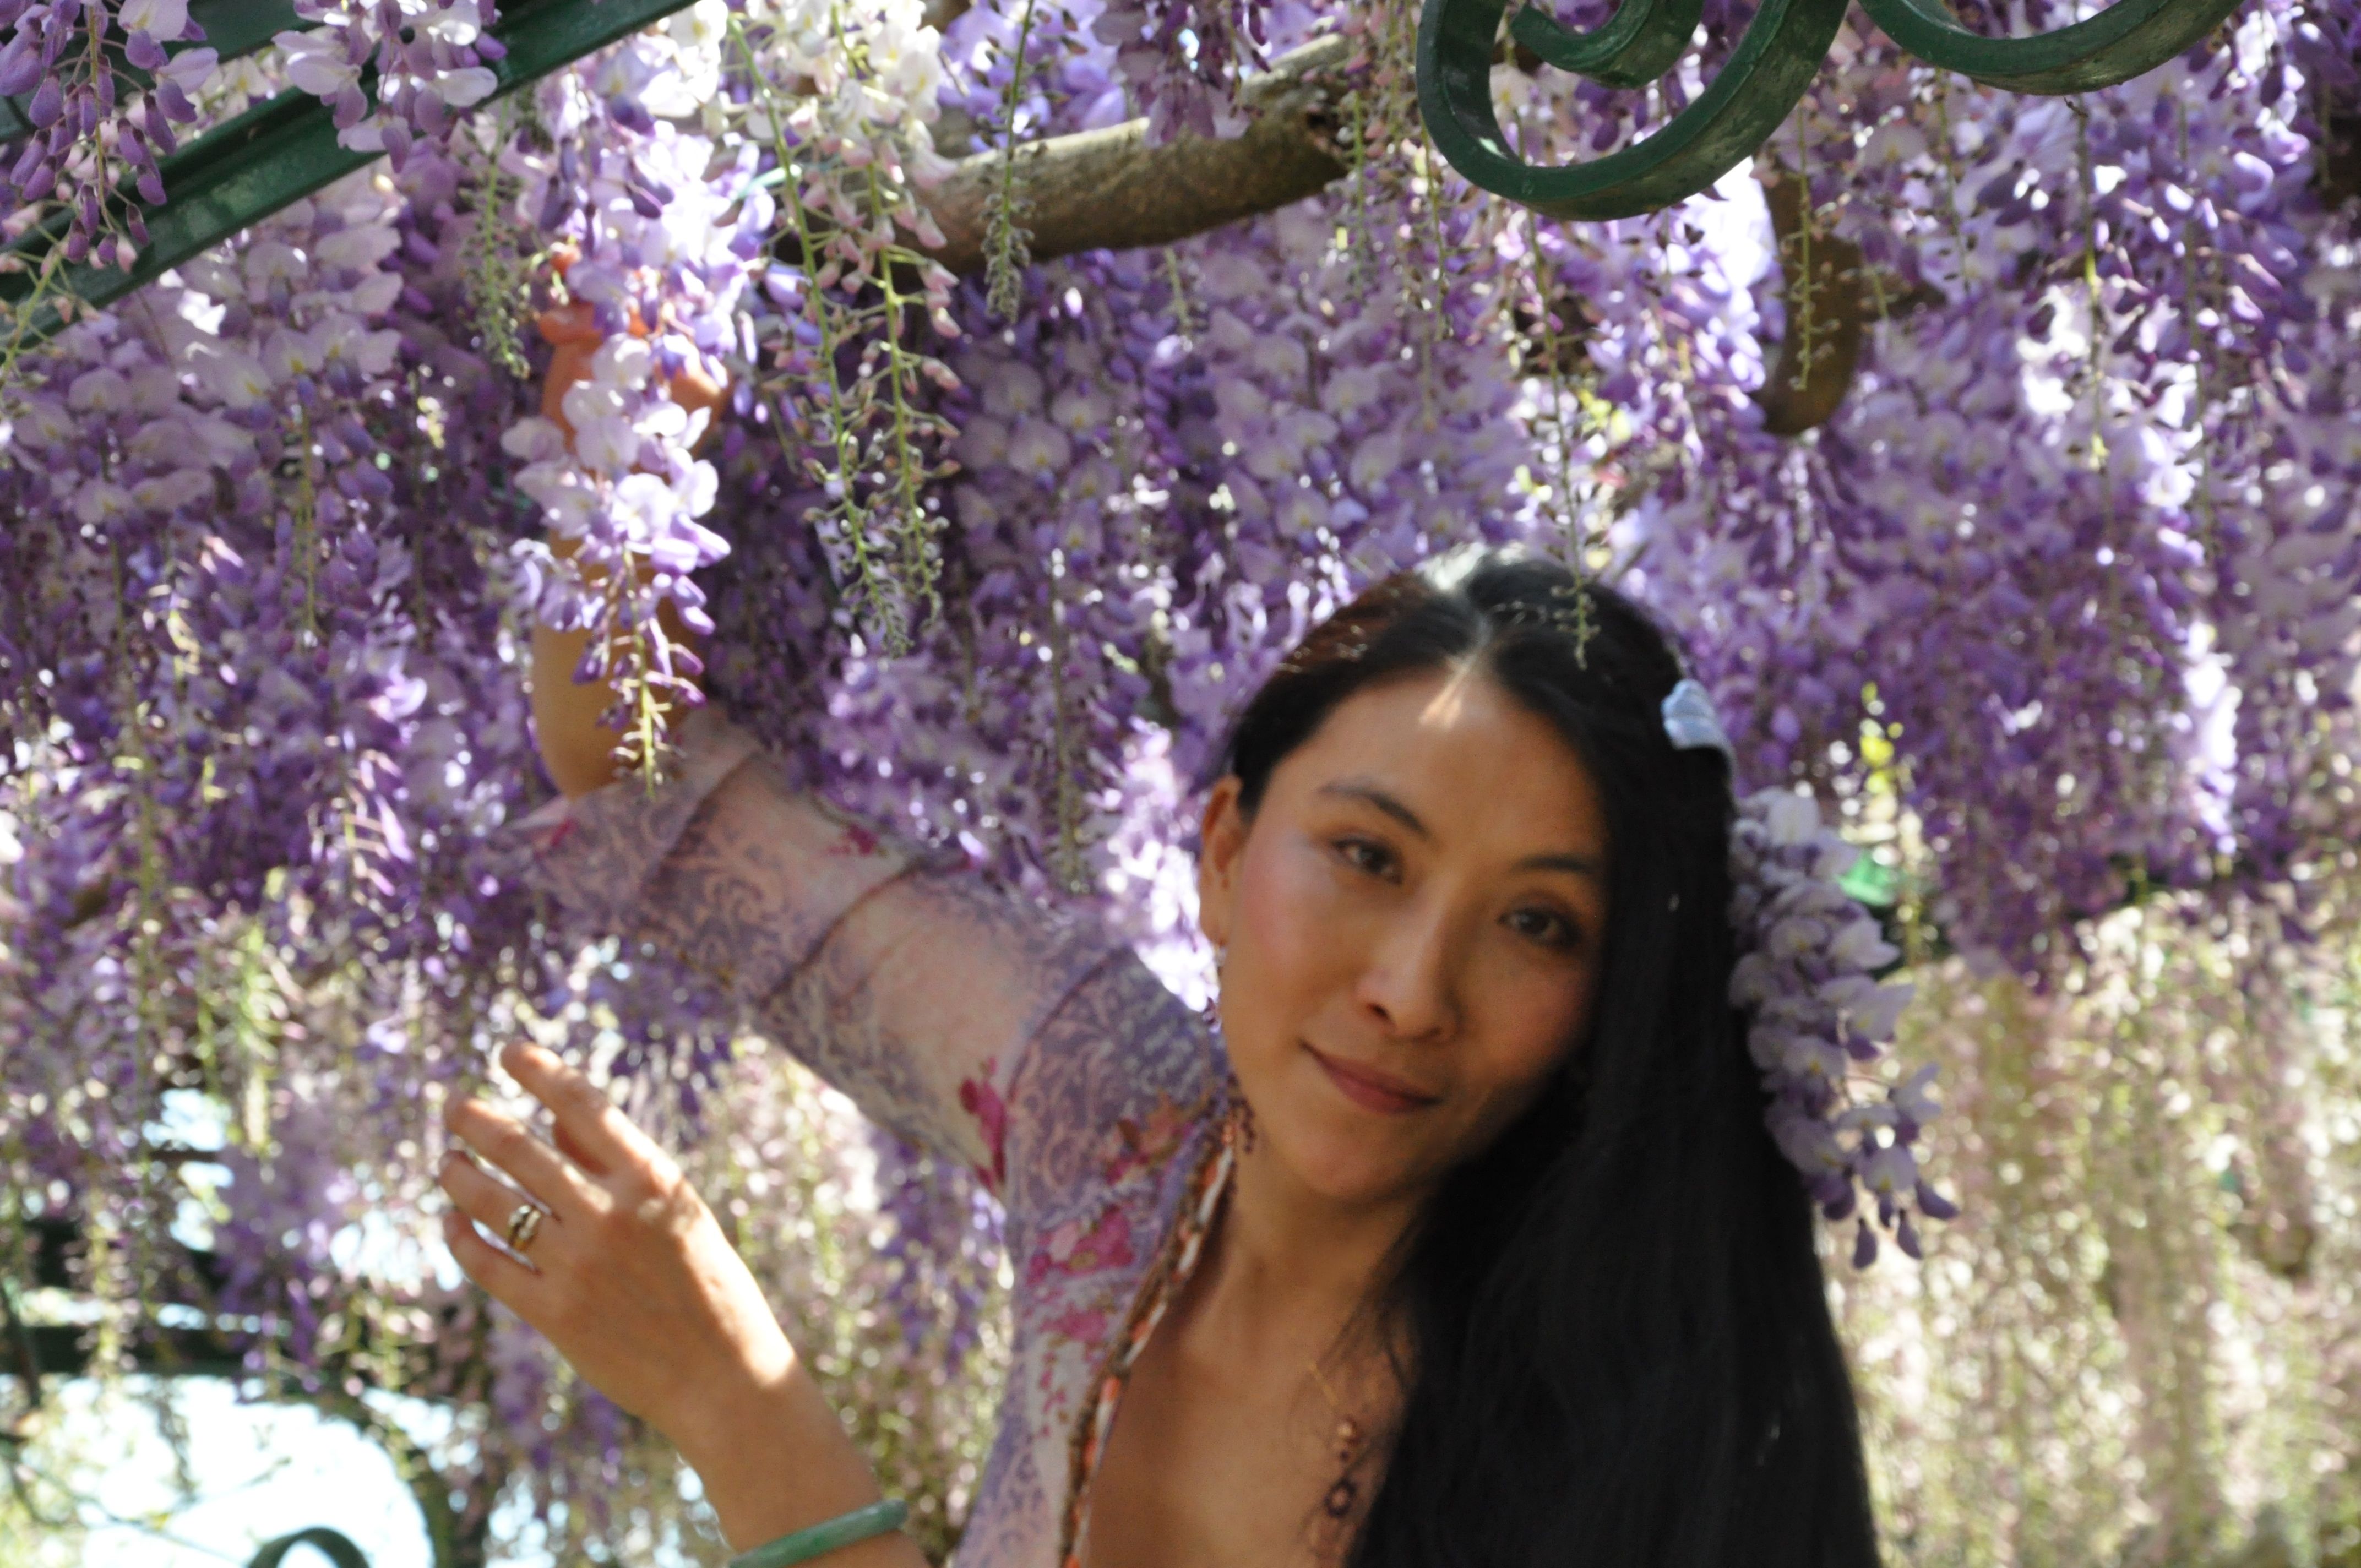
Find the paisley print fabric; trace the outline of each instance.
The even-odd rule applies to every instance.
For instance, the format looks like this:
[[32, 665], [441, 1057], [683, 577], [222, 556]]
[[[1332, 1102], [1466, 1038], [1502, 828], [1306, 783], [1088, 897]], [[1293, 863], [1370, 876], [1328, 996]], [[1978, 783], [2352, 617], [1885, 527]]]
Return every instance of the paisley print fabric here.
[[1127, 946], [1088, 916], [1041, 906], [988, 885], [958, 854], [928, 854], [790, 790], [755, 742], [707, 709], [684, 724], [677, 776], [652, 793], [633, 780], [549, 806], [527, 821], [543, 882], [563, 902], [610, 931], [661, 944], [721, 981], [752, 1008], [763, 1032], [902, 1136], [972, 1167], [1003, 1201], [1015, 1279], [1013, 1354], [994, 1442], [957, 1558], [960, 1568], [1060, 1568], [1078, 1560], [1089, 1482], [1131, 1362], [1194, 1264], [1226, 1182], [1227, 1064], [1201, 1018], [1160, 984]]

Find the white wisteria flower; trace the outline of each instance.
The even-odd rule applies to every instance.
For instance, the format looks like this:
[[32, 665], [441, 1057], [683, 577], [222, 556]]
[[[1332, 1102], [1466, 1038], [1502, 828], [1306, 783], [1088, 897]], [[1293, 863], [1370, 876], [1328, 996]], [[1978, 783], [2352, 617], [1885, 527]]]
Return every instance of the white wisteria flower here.
[[126, 31], [144, 32], [159, 41], [177, 40], [185, 30], [189, 9], [187, 0], [126, 0], [116, 16], [116, 20]]
[[327, 27], [307, 31], [283, 31], [274, 35], [273, 42], [280, 49], [288, 82], [300, 90], [324, 99], [331, 99], [346, 88], [357, 86], [360, 67], [350, 60], [337, 27]]

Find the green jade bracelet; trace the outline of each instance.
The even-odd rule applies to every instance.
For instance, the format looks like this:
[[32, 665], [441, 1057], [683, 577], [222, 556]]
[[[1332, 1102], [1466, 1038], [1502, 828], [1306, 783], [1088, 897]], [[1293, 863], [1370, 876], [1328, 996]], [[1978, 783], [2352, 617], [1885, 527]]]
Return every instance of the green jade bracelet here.
[[782, 1537], [731, 1559], [728, 1568], [790, 1568], [845, 1547], [898, 1529], [907, 1520], [907, 1504], [896, 1498], [877, 1502]]

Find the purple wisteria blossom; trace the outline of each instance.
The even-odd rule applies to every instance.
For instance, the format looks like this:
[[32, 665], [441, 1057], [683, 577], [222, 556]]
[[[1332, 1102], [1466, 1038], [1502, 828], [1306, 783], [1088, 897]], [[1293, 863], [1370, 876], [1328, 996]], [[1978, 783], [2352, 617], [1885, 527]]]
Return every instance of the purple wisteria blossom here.
[[[1930, 1093], [1937, 1069], [1924, 1066], [1905, 1080], [1887, 1085], [1883, 1102], [1858, 1100], [1854, 1080], [1879, 1060], [1912, 993], [1909, 983], [1878, 980], [1900, 958], [1872, 916], [1838, 884], [1861, 851], [1824, 826], [1810, 796], [1767, 789], [1745, 800], [1731, 838], [1732, 918], [1742, 953], [1731, 978], [1731, 1003], [1749, 1013], [1749, 1048], [1770, 1095], [1767, 1124], [1831, 1223], [1854, 1217], [1866, 1193], [1877, 1221], [1914, 1259], [1922, 1252], [1912, 1215], [1950, 1219], [1958, 1211], [1921, 1177], [1914, 1145], [1939, 1110]], [[1864, 1212], [1857, 1220], [1851, 1261], [1863, 1268], [1878, 1255], [1877, 1232]]]
[[[183, 1169], [219, 1168], [212, 1242], [265, 1362], [319, 1381], [362, 1333], [488, 1409], [487, 1463], [534, 1466], [533, 1508], [619, 1550], [629, 1523], [583, 1524], [645, 1457], [632, 1426], [420, 1265], [434, 1111], [521, 1032], [568, 1047], [694, 1146], [757, 1099], [728, 1004], [656, 955], [566, 927], [523, 877], [513, 825], [544, 800], [522, 682], [535, 620], [589, 629], [631, 715], [708, 699], [759, 733], [804, 784], [1042, 896], [1095, 898], [1184, 985], [1200, 981], [1186, 839], [1213, 747], [1236, 706], [1306, 626], [1374, 578], [1467, 540], [1526, 541], [1633, 590], [1680, 635], [1760, 795], [1741, 820], [1740, 983], [1774, 1134], [1864, 1253], [1946, 1209], [1917, 1171], [1931, 1083], [1875, 1073], [1902, 998], [1883, 934], [1833, 883], [1847, 839], [1876, 833], [1928, 942], [2044, 986], [2068, 978], [2108, 912], [2169, 890], [2192, 923], [2246, 900], [2298, 941], [2333, 928], [2332, 871], [2351, 842], [2361, 467], [2361, 212], [2323, 160], [2334, 129], [2361, 118], [2356, 0], [2254, 0], [2213, 42], [2130, 84], [2060, 101], [1974, 88], [1850, 27], [1801, 109], [1746, 169], [1673, 212], [1603, 224], [1543, 223], [1469, 191], [1425, 152], [1411, 107], [1407, 10], [1143, 0], [974, 7], [937, 36], [918, 1], [705, 0], [494, 106], [481, 0], [307, 7], [319, 25], [225, 79], [179, 0], [0, 0], [0, 92], [24, 94], [35, 133], [0, 153], [0, 222], [67, 221], [69, 257], [127, 264], [147, 240], [121, 199], [212, 116], [280, 81], [334, 104], [344, 137], [390, 156], [5, 363], [0, 423], [0, 718], [10, 789], [0, 848], [0, 1136], [28, 1213], [146, 1242], [167, 1235]], [[1013, 314], [932, 263], [928, 194], [953, 158], [1146, 115], [1154, 139], [1230, 126], [1240, 77], [1321, 30], [1351, 38], [1342, 180], [1300, 204], [1176, 243], [1020, 268]], [[900, 1336], [987, 1355], [989, 1212], [886, 1151], [862, 1225], [887, 1248], [860, 1299]], [[1828, 326], [1787, 306], [1763, 183], [1800, 182], [1810, 236], [1858, 247], [1862, 354], [1833, 418], [1797, 436], [1767, 431], [1760, 404], [1778, 351]], [[1697, 55], [1639, 93], [1503, 59], [1494, 79], [1510, 135], [1553, 162], [1625, 148], [1706, 89], [1744, 17], [1713, 3]], [[567, 305], [594, 325], [590, 375], [544, 421], [536, 313]], [[818, 1113], [747, 1145], [855, 1189], [852, 1135]], [[126, 1312], [176, 1265], [163, 1244], [98, 1255], [85, 1283]], [[406, 1238], [409, 1276], [353, 1261], [361, 1213]], [[212, 1144], [150, 1154], [202, 1102]], [[2045, 0], [2007, 10], [2012, 30], [2071, 18]], [[695, 378], [727, 389], [704, 415], [669, 395]], [[949, 1280], [967, 1293], [948, 1321], [917, 1310]], [[2277, 973], [2254, 956], [2237, 983], [2264, 996]], [[153, 83], [92, 68], [118, 48]], [[1595, 27], [1609, 0], [1557, 8]]]

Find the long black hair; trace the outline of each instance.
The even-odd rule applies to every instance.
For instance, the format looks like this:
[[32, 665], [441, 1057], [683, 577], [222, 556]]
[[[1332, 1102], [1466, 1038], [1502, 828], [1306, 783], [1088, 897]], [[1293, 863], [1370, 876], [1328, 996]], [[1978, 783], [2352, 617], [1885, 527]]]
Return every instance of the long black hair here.
[[1251, 816], [1275, 767], [1352, 694], [1389, 676], [1474, 664], [1562, 735], [1586, 765], [1605, 804], [1609, 837], [1609, 910], [1598, 988], [1587, 1028], [1534, 1105], [1491, 1146], [1450, 1174], [1401, 1245], [1384, 1285], [1384, 1307], [1407, 1332], [1406, 1398], [1383, 1478], [1350, 1555], [1356, 1568], [1871, 1568], [1877, 1553], [1853, 1395], [1827, 1302], [1807, 1194], [1764, 1127], [1763, 1094], [1728, 994], [1734, 948], [1726, 916], [1732, 783], [1718, 751], [1673, 748], [1659, 707], [1682, 674], [1667, 637], [1629, 599], [1545, 560], [1497, 554], [1454, 557], [1381, 581], [1312, 630], [1244, 709], [1223, 758]]

